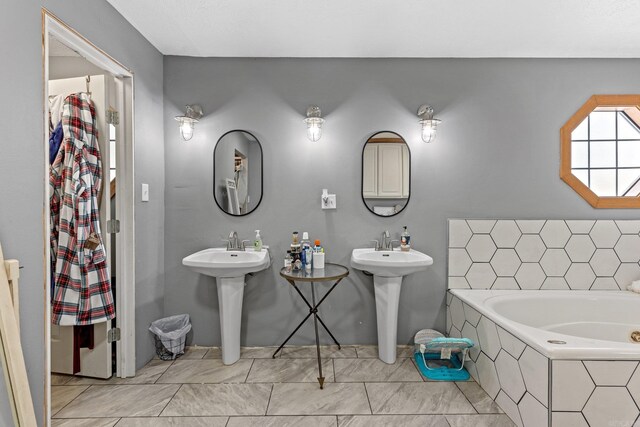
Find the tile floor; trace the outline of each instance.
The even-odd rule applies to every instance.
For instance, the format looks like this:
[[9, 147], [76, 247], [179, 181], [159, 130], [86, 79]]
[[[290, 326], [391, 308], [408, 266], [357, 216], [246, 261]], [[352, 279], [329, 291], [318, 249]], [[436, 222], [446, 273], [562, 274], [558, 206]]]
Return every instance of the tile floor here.
[[56, 375], [52, 379], [52, 427], [117, 427], [214, 426], [226, 427], [249, 426], [314, 426], [355, 427], [359, 426], [508, 427], [514, 426], [510, 420], [475, 382], [448, 383], [425, 381], [411, 359], [411, 347], [399, 345], [397, 362], [391, 366], [378, 360], [376, 346], [325, 346], [321, 348], [324, 360], [325, 390], [320, 390], [317, 381], [317, 363], [315, 359], [315, 347], [286, 347], [279, 358], [272, 359], [273, 347], [242, 348], [240, 361], [231, 366], [222, 365], [219, 348], [190, 347], [182, 357], [172, 363], [154, 359], [138, 372], [136, 378], [103, 380]]

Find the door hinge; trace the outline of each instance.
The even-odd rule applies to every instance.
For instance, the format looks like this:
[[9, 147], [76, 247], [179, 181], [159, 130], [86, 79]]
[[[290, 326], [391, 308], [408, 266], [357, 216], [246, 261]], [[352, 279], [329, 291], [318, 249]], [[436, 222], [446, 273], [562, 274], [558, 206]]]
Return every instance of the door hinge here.
[[121, 332], [120, 328], [113, 328], [108, 331], [108, 343], [111, 343], [116, 341], [120, 341], [121, 337]]
[[107, 233], [111, 234], [115, 234], [120, 232], [120, 221], [116, 219], [112, 219], [107, 221]]
[[112, 109], [108, 109], [106, 113], [106, 120], [108, 124], [117, 125], [119, 124], [119, 116], [118, 112]]

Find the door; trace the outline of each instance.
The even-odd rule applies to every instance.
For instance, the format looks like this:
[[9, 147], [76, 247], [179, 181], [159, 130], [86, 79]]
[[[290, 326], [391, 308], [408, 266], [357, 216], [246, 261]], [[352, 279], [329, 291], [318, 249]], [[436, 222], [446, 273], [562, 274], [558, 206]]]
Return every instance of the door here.
[[389, 143], [381, 143], [378, 148], [378, 196], [386, 198], [401, 198], [403, 193], [403, 176], [402, 172], [403, 168], [403, 144]]
[[378, 169], [378, 144], [369, 143], [364, 147], [363, 164], [363, 197], [377, 197], [378, 193], [377, 177]]
[[[102, 187], [102, 196], [100, 202], [100, 225], [111, 276], [113, 277], [111, 243], [106, 227], [107, 221], [112, 219], [110, 174], [111, 164], [110, 135], [115, 134], [107, 122], [107, 113], [111, 106], [118, 105], [112, 99], [114, 80], [110, 74], [90, 76], [88, 82], [86, 77], [82, 77], [54, 80], [49, 80], [49, 95], [68, 95], [73, 93], [89, 91], [96, 110], [96, 115], [98, 131], [98, 139], [102, 161], [103, 174]], [[94, 325], [94, 349], [80, 348], [80, 364], [81, 370], [75, 375], [101, 378], [111, 378], [113, 371], [113, 350], [108, 338], [109, 332], [112, 328], [112, 321], [99, 323]], [[67, 374], [73, 374], [74, 340], [74, 327], [55, 325], [51, 324], [51, 372]]]

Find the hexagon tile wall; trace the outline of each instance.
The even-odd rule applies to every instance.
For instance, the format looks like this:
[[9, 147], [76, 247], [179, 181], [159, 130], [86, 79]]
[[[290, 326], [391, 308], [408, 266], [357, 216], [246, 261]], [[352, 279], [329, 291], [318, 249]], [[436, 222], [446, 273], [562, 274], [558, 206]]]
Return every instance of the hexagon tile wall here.
[[448, 285], [449, 289], [460, 288], [485, 289], [537, 289], [624, 290], [634, 280], [640, 279], [640, 221], [629, 220], [475, 220], [451, 219], [449, 223]]

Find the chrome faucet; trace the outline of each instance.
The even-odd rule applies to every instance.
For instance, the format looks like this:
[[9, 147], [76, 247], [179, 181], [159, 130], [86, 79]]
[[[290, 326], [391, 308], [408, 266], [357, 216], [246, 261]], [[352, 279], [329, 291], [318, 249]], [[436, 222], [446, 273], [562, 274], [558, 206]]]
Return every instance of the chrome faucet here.
[[390, 235], [388, 229], [382, 232], [380, 241], [376, 240], [371, 240], [371, 242], [375, 242], [374, 249], [377, 251], [393, 251], [393, 242], [401, 243], [397, 240], [390, 240]]
[[238, 236], [236, 231], [231, 231], [229, 235], [228, 239], [222, 239], [227, 242], [227, 251], [238, 251], [242, 250], [238, 242]]

